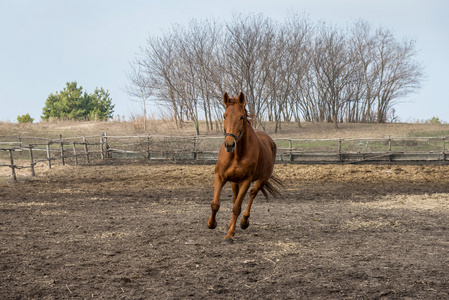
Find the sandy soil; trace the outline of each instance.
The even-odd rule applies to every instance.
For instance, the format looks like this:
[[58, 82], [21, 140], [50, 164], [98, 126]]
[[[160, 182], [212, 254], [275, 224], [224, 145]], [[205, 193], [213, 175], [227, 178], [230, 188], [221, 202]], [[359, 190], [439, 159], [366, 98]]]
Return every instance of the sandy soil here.
[[260, 194], [253, 205], [250, 227], [246, 230], [237, 229], [234, 245], [222, 243], [231, 214], [231, 190], [228, 185], [223, 191], [217, 229], [209, 230], [206, 225], [213, 193], [213, 165], [178, 165], [133, 163], [129, 166], [114, 162], [108, 165], [72, 166], [56, 166], [50, 170], [43, 167], [38, 178], [20, 177], [18, 184], [9, 179], [0, 180], [0, 299], [65, 299], [69, 298], [142, 299], [362, 299], [447, 299], [449, 295], [449, 193], [448, 166], [331, 165], [315, 166], [293, 165], [276, 165], [276, 172], [285, 184], [282, 198], [265, 200]]

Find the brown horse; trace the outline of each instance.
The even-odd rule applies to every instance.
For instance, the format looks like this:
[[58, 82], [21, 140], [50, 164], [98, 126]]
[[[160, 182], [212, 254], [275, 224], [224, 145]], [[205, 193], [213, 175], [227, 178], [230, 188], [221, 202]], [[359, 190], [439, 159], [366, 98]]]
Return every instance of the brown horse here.
[[233, 205], [232, 216], [225, 240], [232, 243], [236, 228], [236, 221], [241, 212], [242, 203], [247, 192], [252, 182], [256, 182], [250, 192], [250, 197], [247, 208], [244, 213], [241, 222], [241, 228], [246, 229], [249, 225], [250, 210], [253, 201], [260, 190], [268, 198], [267, 191], [274, 196], [278, 196], [281, 183], [276, 177], [272, 176], [276, 154], [276, 145], [272, 139], [263, 132], [255, 131], [251, 125], [248, 114], [245, 108], [246, 102], [244, 95], [241, 92], [238, 98], [230, 98], [226, 92], [223, 99], [226, 109], [224, 115], [224, 129], [225, 140], [220, 148], [218, 160], [215, 169], [214, 192], [214, 198], [211, 205], [212, 212], [208, 222], [208, 228], [213, 229], [216, 227], [217, 223], [215, 218], [220, 206], [220, 194], [223, 187], [227, 181], [231, 181], [233, 193]]

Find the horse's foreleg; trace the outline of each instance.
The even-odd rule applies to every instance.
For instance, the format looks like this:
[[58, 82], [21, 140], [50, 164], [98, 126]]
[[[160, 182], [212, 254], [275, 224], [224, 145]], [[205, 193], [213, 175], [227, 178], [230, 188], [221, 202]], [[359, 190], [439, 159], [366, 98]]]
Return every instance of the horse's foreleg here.
[[208, 221], [207, 226], [211, 229], [212, 229], [216, 228], [217, 224], [216, 219], [216, 214], [218, 211], [220, 207], [220, 197], [221, 191], [225, 183], [218, 175], [215, 176], [214, 185], [214, 198], [211, 204], [211, 215]]
[[225, 237], [226, 240], [231, 241], [233, 240], [233, 236], [235, 235], [236, 227], [236, 223], [237, 219], [241, 212], [241, 208], [243, 200], [251, 184], [251, 178], [249, 178], [239, 184], [239, 189], [237, 197], [233, 205], [232, 216], [229, 226], [228, 232], [226, 236]]
[[237, 199], [239, 191], [239, 185], [236, 183], [232, 182], [231, 184], [233, 193], [233, 203], [235, 203]]
[[253, 188], [250, 192], [250, 197], [248, 203], [247, 208], [244, 213], [241, 222], [241, 228], [243, 229], [247, 229], [249, 226], [249, 222], [250, 212], [253, 201], [257, 194], [260, 190], [262, 188], [263, 184], [261, 180], [257, 180], [259, 181], [256, 181]]
[[[233, 204], [235, 204], [236, 200], [237, 200], [239, 191], [239, 187], [238, 183], [236, 183], [232, 182], [231, 185], [233, 193]], [[232, 220], [231, 220], [228, 226], [228, 230], [231, 226], [232, 222]]]

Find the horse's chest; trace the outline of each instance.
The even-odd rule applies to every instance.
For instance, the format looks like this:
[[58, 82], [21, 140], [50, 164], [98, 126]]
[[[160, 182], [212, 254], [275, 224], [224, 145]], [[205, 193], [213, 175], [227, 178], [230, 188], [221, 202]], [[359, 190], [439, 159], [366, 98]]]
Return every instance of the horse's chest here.
[[249, 177], [252, 172], [247, 168], [246, 168], [239, 166], [234, 166], [230, 168], [225, 172], [225, 178], [226, 176], [227, 180], [234, 182], [239, 182]]

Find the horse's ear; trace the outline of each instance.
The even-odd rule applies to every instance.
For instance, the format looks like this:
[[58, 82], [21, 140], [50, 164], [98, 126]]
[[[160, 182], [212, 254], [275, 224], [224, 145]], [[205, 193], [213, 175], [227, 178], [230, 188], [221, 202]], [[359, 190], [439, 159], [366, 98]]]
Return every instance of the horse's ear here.
[[246, 106], [246, 100], [244, 95], [242, 91], [239, 95], [238, 99], [240, 104], [244, 107]]
[[223, 97], [223, 102], [226, 108], [229, 104], [230, 102], [230, 101], [229, 97], [227, 93], [225, 93]]

